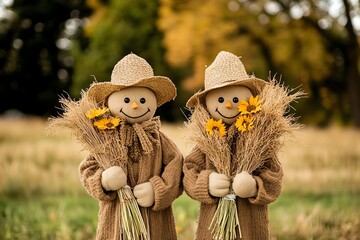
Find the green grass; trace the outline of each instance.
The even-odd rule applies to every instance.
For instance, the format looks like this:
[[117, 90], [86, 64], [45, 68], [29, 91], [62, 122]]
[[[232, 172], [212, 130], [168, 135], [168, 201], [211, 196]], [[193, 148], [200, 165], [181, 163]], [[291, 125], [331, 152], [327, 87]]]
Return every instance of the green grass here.
[[[98, 202], [87, 195], [71, 196], [58, 195], [60, 196], [49, 196], [26, 198], [16, 198], [0, 197], [0, 239], [89, 239], [94, 238], [96, 229], [98, 208]], [[284, 193], [277, 201], [270, 205], [270, 229], [274, 239], [357, 239], [357, 230], [360, 226], [359, 214], [360, 210], [360, 193], [346, 194], [308, 194]], [[190, 199], [185, 193], [175, 201], [173, 207], [176, 220], [179, 239], [192, 239], [194, 235], [199, 204]]]
[[[95, 237], [98, 209], [98, 201], [86, 195], [72, 196], [60, 195], [56, 196], [38, 196], [30, 198], [18, 198], [0, 197], [0, 239], [83, 239], [90, 239]], [[177, 225], [178, 235], [184, 239], [192, 239], [193, 233], [195, 226], [194, 221], [197, 217], [198, 203], [192, 200], [184, 194], [176, 200], [173, 207]]]
[[360, 192], [356, 193], [350, 193], [346, 192], [340, 193], [285, 193], [281, 195], [279, 199], [270, 205], [270, 223], [272, 236], [276, 239], [354, 239], [358, 239], [358, 230], [360, 226]]
[[0, 239], [72, 239], [87, 239], [92, 238], [95, 234], [96, 228], [98, 205], [96, 201], [86, 196], [46, 196], [42, 197], [33, 197], [29, 199], [23, 198], [12, 198], [0, 197]]

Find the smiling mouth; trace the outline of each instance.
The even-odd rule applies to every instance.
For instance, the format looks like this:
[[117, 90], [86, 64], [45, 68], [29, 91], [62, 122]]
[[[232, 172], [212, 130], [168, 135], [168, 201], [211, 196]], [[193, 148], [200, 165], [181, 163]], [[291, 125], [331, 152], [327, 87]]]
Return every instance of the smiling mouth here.
[[216, 113], [217, 111], [220, 115], [221, 116], [224, 118], [229, 119], [231, 119], [237, 117], [240, 113], [240, 112], [233, 116], [229, 117], [225, 116], [221, 113], [220, 112], [217, 107], [216, 109]]
[[134, 119], [139, 118], [144, 116], [151, 111], [150, 110], [148, 107], [148, 110], [143, 114], [139, 116], [134, 117], [132, 116], [127, 115], [121, 108], [120, 113], [124, 114], [126, 117]]

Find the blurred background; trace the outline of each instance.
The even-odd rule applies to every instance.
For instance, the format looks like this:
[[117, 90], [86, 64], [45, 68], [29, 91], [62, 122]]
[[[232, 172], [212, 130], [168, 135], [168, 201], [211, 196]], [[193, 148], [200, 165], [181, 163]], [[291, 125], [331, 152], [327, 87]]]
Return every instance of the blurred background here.
[[23, 113], [44, 116], [55, 114], [59, 95], [69, 92], [72, 98], [78, 98], [81, 90], [88, 88], [93, 81], [109, 81], [113, 66], [123, 57], [132, 52], [146, 59], [154, 69], [155, 74], [170, 77], [178, 87], [178, 97], [175, 101], [163, 107], [159, 112], [165, 120], [178, 121], [184, 119], [181, 112], [189, 96], [203, 87], [205, 66], [210, 65], [219, 51], [225, 50], [241, 56], [248, 73], [264, 79], [276, 77], [292, 88], [300, 86], [308, 93], [308, 98], [302, 101], [296, 106], [302, 122], [313, 125], [326, 126], [333, 123], [360, 127], [360, 91], [359, 50], [360, 14], [359, 2], [354, 0], [251, 1], [240, 0], [192, 1], [162, 0], [153, 1], [131, 0], [116, 1], [106, 0], [40, 0], [28, 1], [0, 0], [0, 74], [1, 82], [0, 93], [1, 101], [0, 112], [5, 113], [11, 110], [17, 110]]
[[[94, 237], [97, 220], [97, 202], [89, 197], [80, 185], [77, 173], [78, 164], [86, 155], [72, 138], [65, 133], [50, 136], [45, 134], [46, 118], [60, 114], [58, 96], [69, 94], [71, 98], [79, 99], [81, 89], [87, 89], [93, 81], [109, 81], [112, 69], [121, 58], [132, 52], [146, 59], [154, 69], [155, 75], [168, 76], [177, 85], [178, 93], [176, 100], [159, 108], [158, 113], [163, 121], [163, 131], [175, 141], [186, 157], [191, 147], [186, 145], [186, 135], [182, 128], [188, 114], [185, 105], [188, 98], [203, 87], [204, 71], [222, 49], [241, 57], [248, 73], [263, 79], [277, 78], [291, 88], [301, 87], [308, 96], [292, 106], [296, 109], [295, 114], [306, 127], [294, 134], [294, 141], [289, 141], [280, 155], [285, 173], [283, 194], [270, 208], [270, 224], [273, 239], [358, 239], [360, 200], [360, 63], [359, 58], [360, 2], [355, 0], [258, 0], [211, 0], [205, 1], [173, 0], [31, 0], [0, 0], [0, 229], [0, 239], [90, 239]], [[192, 239], [195, 231], [198, 205], [184, 194], [174, 203], [179, 239]]]

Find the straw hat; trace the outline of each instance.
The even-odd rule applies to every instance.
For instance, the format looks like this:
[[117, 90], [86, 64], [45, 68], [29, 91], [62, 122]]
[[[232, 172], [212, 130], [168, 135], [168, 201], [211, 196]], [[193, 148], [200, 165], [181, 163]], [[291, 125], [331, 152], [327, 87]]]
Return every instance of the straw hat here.
[[260, 89], [262, 89], [266, 82], [253, 76], [249, 76], [246, 71], [244, 66], [240, 59], [240, 58], [229, 52], [221, 51], [217, 56], [212, 64], [206, 68], [205, 73], [205, 82], [204, 80], [205, 90], [201, 91], [193, 95], [188, 101], [186, 105], [188, 107], [194, 107], [198, 101], [203, 104], [206, 102], [204, 100], [207, 93], [211, 90], [227, 86], [239, 85], [244, 86], [249, 88], [253, 95], [257, 95]]
[[175, 98], [176, 96], [176, 87], [169, 78], [161, 76], [154, 76], [153, 69], [146, 60], [134, 54], [129, 54], [123, 58], [115, 65], [111, 75], [111, 82], [105, 82], [93, 83], [90, 87], [88, 93], [90, 97], [95, 99], [98, 102], [102, 102], [112, 93], [128, 87], [145, 87], [151, 89], [155, 94], [157, 101], [157, 107]]

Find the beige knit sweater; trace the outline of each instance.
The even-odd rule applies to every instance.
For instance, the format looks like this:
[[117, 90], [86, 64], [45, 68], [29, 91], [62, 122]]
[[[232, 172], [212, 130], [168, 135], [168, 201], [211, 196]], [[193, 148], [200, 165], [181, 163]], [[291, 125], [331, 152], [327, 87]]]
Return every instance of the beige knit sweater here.
[[[127, 169], [128, 175], [128, 185], [132, 187], [138, 184], [150, 181], [154, 190], [155, 196], [155, 202], [153, 206], [149, 208], [140, 208], [144, 220], [148, 215], [151, 240], [161, 239], [168, 240], [177, 239], [174, 219], [171, 206], [172, 202], [182, 193], [182, 170], [183, 158], [181, 153], [172, 141], [159, 131], [152, 133], [149, 139], [152, 144], [153, 150], [151, 154], [135, 154], [129, 157], [129, 164]], [[96, 239], [120, 239], [119, 220], [119, 206], [116, 192], [112, 191], [107, 192], [102, 188], [101, 181], [101, 174], [104, 170], [92, 156], [88, 156], [80, 165], [79, 169], [81, 181], [89, 194], [100, 201], [99, 206], [98, 223]], [[140, 149], [131, 149], [135, 146], [140, 147], [140, 143], [130, 146], [129, 152], [135, 153], [139, 152], [141, 153]]]
[[[275, 157], [268, 160], [261, 170], [254, 173], [258, 188], [258, 192], [257, 197], [245, 199], [237, 197], [236, 201], [241, 229], [242, 239], [249, 240], [262, 240], [269, 239], [268, 220], [268, 204], [274, 201], [279, 195], [281, 191], [281, 185], [283, 173], [282, 168], [278, 160]], [[183, 170], [184, 174], [183, 182], [186, 193], [192, 198], [201, 202], [196, 237], [199, 240], [207, 240], [211, 239], [211, 234], [208, 228], [216, 209], [219, 198], [213, 197], [209, 194], [209, 176], [216, 168], [208, 161], [206, 161], [206, 156], [198, 148], [194, 148], [192, 152], [185, 158]], [[240, 239], [239, 234], [237, 234], [237, 239]]]

